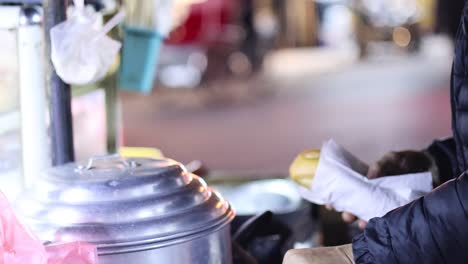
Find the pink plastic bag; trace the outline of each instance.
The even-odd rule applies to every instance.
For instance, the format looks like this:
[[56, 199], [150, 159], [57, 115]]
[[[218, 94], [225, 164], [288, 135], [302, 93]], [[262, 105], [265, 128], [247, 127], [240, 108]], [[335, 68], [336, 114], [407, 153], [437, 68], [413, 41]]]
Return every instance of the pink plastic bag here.
[[52, 245], [47, 246], [46, 250], [48, 254], [48, 260], [47, 264], [92, 264], [97, 263], [97, 255], [95, 246], [87, 243], [81, 242], [71, 242], [73, 243], [68, 243]]
[[14, 212], [5, 196], [0, 191], [0, 264], [97, 264], [97, 251], [95, 246], [84, 242], [76, 242], [52, 245], [44, 247], [38, 239], [20, 224], [15, 215]]
[[46, 263], [47, 259], [47, 256], [44, 248], [40, 241], [36, 239], [24, 229], [18, 221], [9, 203], [2, 193], [0, 193], [0, 264], [12, 264], [35, 263], [39, 264]]

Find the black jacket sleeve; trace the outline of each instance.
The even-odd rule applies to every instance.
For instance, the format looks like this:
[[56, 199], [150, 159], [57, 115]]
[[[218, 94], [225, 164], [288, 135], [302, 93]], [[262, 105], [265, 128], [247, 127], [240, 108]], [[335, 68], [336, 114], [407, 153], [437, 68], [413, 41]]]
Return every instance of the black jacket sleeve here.
[[442, 140], [436, 140], [425, 150], [430, 154], [434, 160], [436, 164], [438, 172], [439, 183], [443, 183], [447, 181], [452, 179], [461, 174], [458, 170], [455, 142], [453, 138], [449, 138]]
[[468, 175], [464, 174], [459, 177], [444, 184], [425, 196], [406, 205], [390, 212], [383, 217], [371, 219], [364, 232], [353, 239], [353, 251], [356, 264], [398, 264], [411, 263], [440, 264], [445, 263], [450, 264], [467, 263], [468, 257], [468, 205]]

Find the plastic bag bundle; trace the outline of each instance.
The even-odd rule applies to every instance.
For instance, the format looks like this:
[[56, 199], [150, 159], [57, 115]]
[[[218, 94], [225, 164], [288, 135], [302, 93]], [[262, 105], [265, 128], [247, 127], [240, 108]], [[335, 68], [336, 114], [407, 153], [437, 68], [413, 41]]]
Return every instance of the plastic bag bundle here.
[[123, 21], [125, 14], [121, 11], [115, 16], [104, 26], [102, 24], [102, 19], [101, 15], [90, 9], [86, 9], [84, 5], [84, 0], [74, 0], [75, 6], [68, 19], [52, 28], [50, 32], [51, 44], [51, 59], [57, 73], [66, 83], [80, 85], [88, 84], [102, 79], [110, 69], [121, 47], [121, 43], [111, 38], [106, 35], [111, 29]]
[[96, 246], [82, 242], [77, 242], [57, 244], [45, 246], [31, 233], [19, 223], [15, 215], [13, 210], [4, 195], [0, 192], [0, 263], [9, 264], [97, 264], [98, 262]]

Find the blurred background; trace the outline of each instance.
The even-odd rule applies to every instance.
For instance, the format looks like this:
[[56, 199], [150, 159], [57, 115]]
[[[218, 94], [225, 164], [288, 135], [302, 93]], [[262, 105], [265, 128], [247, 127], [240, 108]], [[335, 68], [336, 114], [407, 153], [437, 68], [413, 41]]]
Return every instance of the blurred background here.
[[214, 170], [252, 171], [285, 174], [294, 156], [303, 149], [319, 147], [325, 139], [334, 138], [367, 162], [372, 162], [389, 150], [410, 149], [421, 149], [430, 144], [433, 139], [450, 135], [449, 79], [453, 51], [452, 40], [457, 28], [463, 1], [409, 0], [355, 0], [351, 1], [269, 0], [207, 0], [188, 9], [187, 20], [173, 31], [163, 47], [153, 92], [148, 96], [122, 92], [120, 96], [122, 107], [123, 140], [125, 145], [158, 147], [168, 156], [187, 162], [196, 159], [203, 161], [207, 168]]
[[[116, 149], [118, 145], [155, 147], [161, 149], [165, 155], [184, 162], [199, 160], [210, 170], [286, 174], [293, 157], [303, 149], [319, 147], [324, 140], [333, 138], [370, 163], [389, 150], [425, 148], [433, 139], [450, 135], [449, 81], [453, 50], [453, 41], [464, 1], [420, 0], [209, 0], [199, 1], [179, 0], [174, 11], [176, 25], [164, 43], [159, 57], [152, 89], [149, 94], [121, 91], [108, 88], [116, 85], [112, 77], [90, 87], [73, 87], [74, 138], [77, 160]], [[15, 122], [19, 125], [17, 79], [14, 74], [19, 67], [15, 58], [15, 31], [1, 30], [1, 52], [4, 59], [0, 64], [0, 111], [6, 119], [4, 131], [10, 131]], [[90, 4], [104, 13], [112, 14], [121, 1], [111, 0], [89, 0]]]
[[[453, 45], [464, 1], [421, 0], [177, 0], [172, 14], [175, 25], [164, 42], [155, 68], [153, 85], [144, 93], [121, 90], [117, 83], [118, 61], [105, 80], [92, 85], [72, 87], [73, 134], [76, 160], [84, 160], [93, 155], [117, 152], [120, 146], [152, 147], [160, 149], [166, 156], [185, 163], [223, 190], [222, 184], [242, 179], [248, 182], [260, 179], [283, 179], [287, 177], [289, 165], [298, 153], [308, 148], [319, 148], [324, 140], [333, 138], [367, 163], [372, 163], [390, 150], [423, 149], [435, 139], [451, 135], [450, 90], [450, 72], [453, 56]], [[13, 198], [22, 183], [18, 181], [14, 188], [7, 187], [21, 172], [21, 111], [19, 102], [18, 73], [23, 67], [16, 57], [23, 49], [16, 42], [20, 32], [4, 22], [6, 17], [2, 15], [0, 22], [0, 94], [0, 180], [3, 191]], [[332, 245], [349, 242], [349, 230], [338, 223], [339, 216], [331, 216], [317, 208], [312, 207], [313, 220], [321, 219], [321, 232], [315, 232], [318, 227], [309, 223], [297, 223], [299, 234], [305, 225], [313, 229], [303, 238], [295, 240], [296, 246]], [[252, 202], [254, 213], [270, 210], [275, 205], [281, 208], [288, 200], [279, 195], [271, 197], [272, 190], [266, 189], [262, 194], [256, 186], [250, 196], [260, 199]], [[122, 1], [110, 0], [88, 0], [86, 4], [103, 13], [106, 20], [115, 13]], [[284, 182], [279, 185], [268, 185], [276, 191], [288, 185]], [[113, 38], [122, 38], [121, 29], [112, 31]], [[11, 2], [43, 2], [38, 1], [10, 1], [0, 9], [11, 7]], [[243, 203], [227, 197], [235, 207]], [[242, 216], [242, 208], [236, 208], [238, 216]], [[292, 193], [298, 197], [293, 185]]]

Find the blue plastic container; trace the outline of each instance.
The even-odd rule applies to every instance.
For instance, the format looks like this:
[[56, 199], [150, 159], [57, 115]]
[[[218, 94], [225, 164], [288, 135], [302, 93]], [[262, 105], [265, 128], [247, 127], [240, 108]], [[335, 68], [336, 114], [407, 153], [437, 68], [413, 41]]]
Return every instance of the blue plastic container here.
[[138, 92], [147, 94], [151, 92], [152, 89], [158, 62], [159, 55], [163, 40], [162, 36], [157, 32], [153, 30], [127, 26], [123, 27], [124, 32], [122, 56], [119, 75], [119, 87], [124, 90]]

